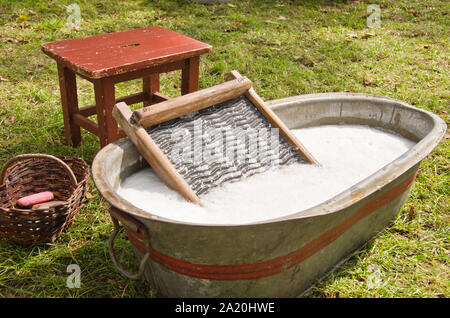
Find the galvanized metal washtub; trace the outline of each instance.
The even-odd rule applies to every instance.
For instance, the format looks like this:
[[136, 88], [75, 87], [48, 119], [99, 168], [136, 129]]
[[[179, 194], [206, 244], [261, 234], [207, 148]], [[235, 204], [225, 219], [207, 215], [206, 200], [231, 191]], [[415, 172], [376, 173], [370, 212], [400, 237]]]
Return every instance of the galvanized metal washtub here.
[[[122, 273], [133, 280], [144, 276], [163, 296], [174, 297], [295, 297], [300, 295], [317, 281], [335, 268], [392, 222], [405, 202], [421, 162], [439, 143], [446, 131], [446, 123], [436, 115], [390, 98], [362, 94], [340, 93], [327, 93], [298, 96], [267, 102], [290, 129], [337, 123], [370, 125], [393, 131], [417, 142], [413, 148], [377, 172], [347, 190], [315, 207], [285, 217], [244, 225], [209, 225], [181, 222], [160, 217], [141, 210], [118, 195], [116, 190], [121, 181], [131, 174], [143, 168], [146, 164], [132, 143], [126, 138], [106, 146], [96, 155], [92, 167], [94, 181], [101, 194], [111, 205], [110, 213], [116, 228], [109, 241], [110, 254], [113, 262]], [[139, 273], [133, 275], [125, 271], [115, 258], [113, 242], [121, 221], [140, 263]]]

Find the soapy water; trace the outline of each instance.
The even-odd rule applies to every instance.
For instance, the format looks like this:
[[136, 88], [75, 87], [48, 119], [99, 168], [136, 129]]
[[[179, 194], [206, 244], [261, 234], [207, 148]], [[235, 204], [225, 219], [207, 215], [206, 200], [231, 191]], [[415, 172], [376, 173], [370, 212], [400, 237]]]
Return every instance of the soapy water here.
[[245, 224], [283, 217], [315, 206], [339, 194], [382, 168], [409, 150], [415, 143], [401, 136], [375, 128], [359, 125], [328, 125], [308, 128], [291, 130], [302, 143], [323, 166], [319, 167], [308, 164], [294, 164], [270, 170], [232, 183], [228, 183], [214, 189], [200, 197], [203, 207], [186, 201], [178, 192], [168, 188], [150, 168], [144, 169], [123, 180], [117, 191], [120, 196], [135, 206], [156, 216], [184, 222], [206, 224]]

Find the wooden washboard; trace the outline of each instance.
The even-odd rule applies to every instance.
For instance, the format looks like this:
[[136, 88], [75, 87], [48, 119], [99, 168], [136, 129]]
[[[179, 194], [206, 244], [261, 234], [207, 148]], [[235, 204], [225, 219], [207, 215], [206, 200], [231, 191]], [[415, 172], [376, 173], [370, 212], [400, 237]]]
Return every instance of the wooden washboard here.
[[240, 75], [237, 71], [231, 71], [227, 77], [227, 82], [195, 92], [167, 100], [132, 112], [128, 106], [123, 102], [116, 104], [113, 110], [113, 115], [124, 131], [153, 169], [165, 183], [169, 187], [177, 191], [189, 201], [202, 205], [198, 196], [213, 187], [228, 181], [232, 181], [244, 176], [248, 176], [264, 170], [264, 163], [256, 167], [243, 165], [236, 166], [224, 165], [214, 167], [215, 175], [209, 171], [205, 172], [204, 165], [198, 166], [175, 160], [170, 155], [171, 148], [170, 135], [177, 128], [189, 127], [191, 131], [196, 119], [201, 119], [205, 122], [220, 128], [224, 127], [224, 121], [226, 116], [226, 124], [251, 126], [264, 129], [277, 128], [280, 136], [280, 151], [284, 159], [283, 164], [289, 164], [294, 161], [305, 162], [316, 165], [320, 165], [296, 138], [285, 125], [255, 92], [249, 79]]

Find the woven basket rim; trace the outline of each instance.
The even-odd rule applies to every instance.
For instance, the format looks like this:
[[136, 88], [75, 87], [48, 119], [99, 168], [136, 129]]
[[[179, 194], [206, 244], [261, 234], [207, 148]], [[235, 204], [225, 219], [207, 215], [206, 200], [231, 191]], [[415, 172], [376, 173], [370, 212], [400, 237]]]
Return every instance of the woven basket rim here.
[[[61, 190], [67, 197], [67, 203], [59, 206], [44, 210], [37, 211], [27, 208], [15, 207], [7, 190], [7, 182], [0, 184], [0, 199], [4, 198], [0, 204], [0, 238], [7, 239], [20, 243], [39, 243], [52, 242], [57, 239], [64, 230], [70, 227], [83, 204], [90, 174], [88, 165], [83, 158], [64, 156], [56, 156], [70, 167], [76, 177], [76, 184], [70, 182], [66, 185], [72, 189], [68, 192]], [[13, 174], [10, 170], [14, 168], [20, 162], [16, 162], [9, 167], [5, 173], [5, 181]], [[39, 158], [28, 158], [23, 160], [46, 160], [41, 157]], [[27, 168], [19, 167], [19, 175]], [[60, 178], [58, 184], [62, 189]], [[33, 179], [33, 171], [29, 174]], [[51, 169], [55, 169], [54, 164]], [[18, 187], [23, 186], [18, 183]]]

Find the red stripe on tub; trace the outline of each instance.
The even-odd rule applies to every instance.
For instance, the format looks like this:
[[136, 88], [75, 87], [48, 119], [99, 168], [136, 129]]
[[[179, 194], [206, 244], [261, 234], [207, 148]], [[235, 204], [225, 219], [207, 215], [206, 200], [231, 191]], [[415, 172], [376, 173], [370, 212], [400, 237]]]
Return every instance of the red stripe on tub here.
[[[301, 248], [286, 255], [271, 259], [263, 262], [252, 264], [213, 265], [197, 264], [188, 262], [171, 257], [161, 253], [157, 250], [151, 249], [151, 259], [163, 266], [175, 272], [185, 275], [193, 277], [214, 280], [240, 280], [255, 279], [270, 276], [292, 267], [300, 263], [330, 244], [360, 220], [397, 198], [410, 188], [414, 181], [418, 171], [390, 190], [376, 197], [357, 210], [357, 211], [341, 223], [324, 233]], [[142, 253], [145, 253], [145, 248], [141, 239], [141, 235], [126, 229], [127, 234], [131, 243]]]

